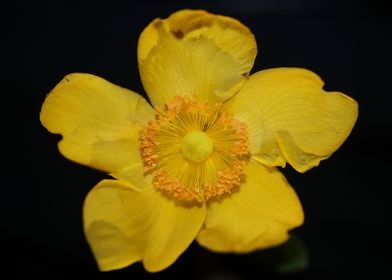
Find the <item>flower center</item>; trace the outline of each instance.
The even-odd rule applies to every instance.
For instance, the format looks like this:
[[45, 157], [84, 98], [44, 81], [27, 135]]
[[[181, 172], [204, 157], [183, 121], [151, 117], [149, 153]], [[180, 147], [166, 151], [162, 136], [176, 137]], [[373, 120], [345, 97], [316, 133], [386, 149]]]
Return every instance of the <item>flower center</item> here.
[[246, 126], [234, 118], [232, 114], [226, 111], [221, 104], [210, 105], [206, 103], [200, 103], [190, 98], [177, 96], [170, 102], [161, 107], [156, 109], [156, 119], [150, 122], [140, 135], [140, 148], [145, 167], [145, 172], [152, 175], [154, 186], [168, 195], [180, 200], [202, 202], [231, 192], [233, 188], [238, 187], [243, 179], [245, 165], [249, 158], [248, 136]]
[[207, 134], [201, 131], [194, 131], [186, 134], [182, 140], [181, 147], [181, 151], [185, 158], [193, 162], [199, 163], [206, 160], [213, 150], [213, 145], [210, 139]]

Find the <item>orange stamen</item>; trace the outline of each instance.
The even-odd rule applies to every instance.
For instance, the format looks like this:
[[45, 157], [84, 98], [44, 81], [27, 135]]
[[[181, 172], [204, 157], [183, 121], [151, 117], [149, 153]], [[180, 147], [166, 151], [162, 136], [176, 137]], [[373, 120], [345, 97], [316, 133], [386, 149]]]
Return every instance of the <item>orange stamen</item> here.
[[[156, 119], [148, 124], [147, 128], [142, 131], [140, 137], [140, 148], [145, 167], [145, 172], [152, 174], [154, 187], [179, 200], [202, 202], [221, 195], [229, 193], [236, 187], [240, 185], [244, 172], [244, 168], [249, 155], [248, 133], [245, 125], [234, 118], [234, 116], [223, 109], [221, 104], [210, 105], [206, 103], [200, 103], [188, 97], [180, 97], [176, 96], [171, 102], [166, 104], [161, 108], [156, 109]], [[213, 149], [210, 154], [198, 160], [188, 157], [181, 149], [181, 143], [185, 136], [192, 137], [200, 137], [200, 133], [193, 133], [197, 131], [203, 132], [203, 137], [213, 144]]]

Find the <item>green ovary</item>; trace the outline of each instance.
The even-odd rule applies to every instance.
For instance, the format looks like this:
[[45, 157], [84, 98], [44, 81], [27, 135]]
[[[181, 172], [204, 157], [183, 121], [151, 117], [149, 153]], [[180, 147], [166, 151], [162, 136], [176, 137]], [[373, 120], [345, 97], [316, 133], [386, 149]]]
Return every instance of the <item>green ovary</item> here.
[[199, 163], [206, 160], [213, 150], [213, 144], [208, 135], [201, 131], [194, 131], [186, 134], [182, 140], [181, 147], [181, 151], [185, 158], [193, 162]]

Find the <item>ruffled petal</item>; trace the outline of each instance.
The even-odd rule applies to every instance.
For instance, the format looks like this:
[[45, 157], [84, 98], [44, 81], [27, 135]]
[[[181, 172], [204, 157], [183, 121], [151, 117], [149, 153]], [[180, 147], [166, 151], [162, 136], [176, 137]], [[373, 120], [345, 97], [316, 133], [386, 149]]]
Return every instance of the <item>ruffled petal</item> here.
[[256, 42], [252, 33], [248, 28], [233, 18], [211, 14], [200, 10], [183, 10], [172, 14], [167, 20], [156, 19], [146, 27], [139, 38], [138, 51], [138, 59], [141, 78], [145, 89], [154, 105], [161, 105], [177, 95], [196, 96], [199, 100], [216, 102], [226, 100], [239, 90], [247, 78], [252, 67], [257, 51]]
[[153, 272], [162, 270], [171, 265], [190, 244], [195, 238], [203, 223], [206, 213], [206, 209], [204, 205], [194, 206], [179, 203], [167, 198], [151, 186], [140, 191], [121, 181], [113, 180], [103, 180], [88, 194], [84, 206], [84, 228], [86, 236], [94, 254], [100, 269], [104, 271], [122, 268], [138, 261], [143, 261], [146, 270]]
[[219, 252], [232, 252], [243, 253], [274, 246], [282, 243], [288, 239], [288, 230], [297, 227], [303, 223], [303, 213], [301, 205], [294, 191], [282, 175], [277, 169], [264, 166], [256, 162], [251, 162], [246, 168], [246, 175], [245, 180], [240, 186], [238, 191], [227, 196], [218, 201], [211, 203], [208, 209], [205, 224], [197, 238], [199, 244], [211, 250]]
[[129, 165], [141, 163], [139, 148], [139, 130], [150, 120], [154, 118], [154, 111], [151, 107], [140, 95], [128, 90], [112, 84], [105, 80], [94, 75], [75, 73], [66, 76], [48, 95], [42, 107], [40, 117], [42, 123], [50, 132], [62, 134], [63, 138], [58, 145], [62, 154], [69, 159], [107, 172], [114, 172]]
[[339, 92], [327, 92], [322, 89], [323, 81], [314, 73], [308, 70], [296, 68], [277, 68], [258, 72], [252, 75], [249, 80], [241, 90], [231, 101], [228, 105], [229, 109], [236, 114], [237, 118], [247, 124], [251, 151], [255, 159], [269, 166], [284, 166], [287, 160], [298, 172], [304, 172], [313, 167], [318, 165], [320, 161], [330, 156], [343, 143], [350, 133], [355, 123], [358, 113], [357, 103], [351, 98]]

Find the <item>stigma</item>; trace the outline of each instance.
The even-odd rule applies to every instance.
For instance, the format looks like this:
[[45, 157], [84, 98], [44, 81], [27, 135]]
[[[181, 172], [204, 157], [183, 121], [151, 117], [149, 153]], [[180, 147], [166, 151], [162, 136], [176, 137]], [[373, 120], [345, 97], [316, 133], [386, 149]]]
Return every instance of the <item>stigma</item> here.
[[211, 153], [213, 149], [213, 145], [211, 140], [205, 132], [199, 131], [193, 131], [189, 132], [183, 137], [182, 142], [180, 147], [181, 151], [185, 158], [193, 162], [199, 163], [204, 161], [208, 158]]

